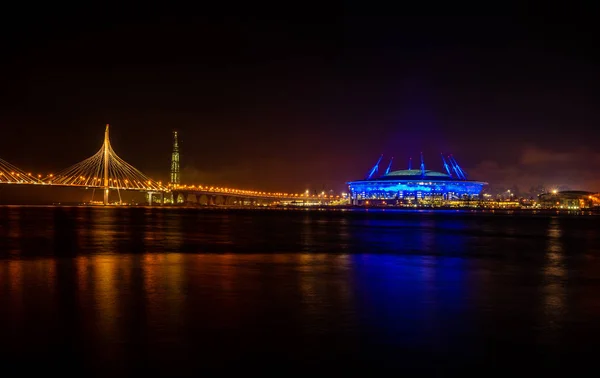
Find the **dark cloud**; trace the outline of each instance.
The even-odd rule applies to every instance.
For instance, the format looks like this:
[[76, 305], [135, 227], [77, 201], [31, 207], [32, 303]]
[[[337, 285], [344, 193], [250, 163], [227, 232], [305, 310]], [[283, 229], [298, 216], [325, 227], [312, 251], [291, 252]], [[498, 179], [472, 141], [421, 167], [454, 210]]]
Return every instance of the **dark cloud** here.
[[521, 165], [529, 166], [536, 165], [572, 163], [580, 157], [576, 153], [562, 152], [553, 152], [536, 147], [527, 147], [523, 152], [520, 161]]
[[567, 151], [555, 151], [535, 146], [527, 146], [519, 154], [518, 163], [514, 164], [501, 163], [491, 160], [484, 160], [477, 164], [469, 172], [473, 178], [487, 181], [495, 187], [504, 187], [508, 188], [516, 185], [525, 190], [537, 186], [543, 186], [547, 188], [567, 187], [571, 189], [600, 191], [600, 153], [584, 148]]

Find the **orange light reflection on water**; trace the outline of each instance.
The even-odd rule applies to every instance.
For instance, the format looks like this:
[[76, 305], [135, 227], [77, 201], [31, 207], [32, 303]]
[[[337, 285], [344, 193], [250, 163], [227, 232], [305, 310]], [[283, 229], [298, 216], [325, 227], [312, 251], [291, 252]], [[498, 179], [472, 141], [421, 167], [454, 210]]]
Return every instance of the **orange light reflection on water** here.
[[564, 317], [567, 310], [565, 306], [566, 291], [565, 286], [567, 278], [565, 266], [564, 246], [561, 239], [562, 235], [562, 231], [559, 218], [554, 216], [549, 223], [547, 231], [547, 246], [545, 262], [543, 269], [543, 281], [541, 288], [543, 292], [542, 327], [543, 331], [542, 338], [554, 338], [558, 337], [558, 332], [561, 328]]
[[149, 324], [156, 326], [156, 330], [161, 330], [168, 334], [169, 327], [176, 326], [183, 310], [185, 298], [184, 287], [185, 289], [184, 259], [185, 255], [174, 253], [169, 254], [148, 254], [144, 256], [142, 263], [142, 268], [148, 320]]

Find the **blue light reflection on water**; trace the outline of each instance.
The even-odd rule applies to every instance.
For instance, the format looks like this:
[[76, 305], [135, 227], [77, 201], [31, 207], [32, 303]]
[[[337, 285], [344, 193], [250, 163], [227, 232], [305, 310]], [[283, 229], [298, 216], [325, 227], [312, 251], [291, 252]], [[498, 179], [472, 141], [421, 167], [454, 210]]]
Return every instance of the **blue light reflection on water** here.
[[[364, 253], [391, 253], [436, 255], [451, 256], [461, 256], [465, 248], [465, 236], [468, 226], [463, 218], [459, 217], [446, 219], [438, 219], [432, 214], [420, 214], [402, 213], [397, 217], [366, 217], [354, 222], [352, 231], [354, 251]], [[418, 218], [414, 219], [416, 214]]]
[[381, 354], [387, 354], [386, 347], [394, 345], [413, 352], [420, 350], [431, 358], [451, 355], [460, 349], [460, 355], [473, 354], [467, 339], [472, 332], [468, 318], [465, 314], [468, 299], [472, 294], [468, 283], [467, 260], [460, 254], [465, 252], [465, 237], [459, 233], [453, 232], [465, 226], [460, 220], [440, 220], [424, 217], [415, 228], [415, 220], [368, 220], [365, 228], [355, 234], [354, 243], [364, 247], [369, 246], [375, 253], [356, 254], [352, 256], [357, 302], [361, 308], [361, 326], [369, 330], [370, 338], [368, 342], [376, 348], [381, 348]]
[[[0, 208], [0, 308], [0, 333], [10, 335], [0, 343], [1, 350], [14, 351], [60, 351], [52, 346], [58, 341], [102, 364], [103, 357], [114, 363], [131, 360], [130, 354], [143, 355], [135, 361], [171, 369], [174, 361], [183, 361], [182, 370], [202, 357], [204, 363], [228, 361], [246, 356], [245, 362], [258, 362], [266, 355], [292, 363], [318, 365], [320, 360], [348, 367], [349, 361], [374, 362], [393, 367], [462, 366], [482, 361], [490, 366], [496, 359], [506, 366], [516, 366], [523, 361], [531, 365], [536, 352], [544, 364], [555, 362], [560, 355], [583, 356], [595, 346], [600, 335], [597, 300], [600, 245], [597, 219], [570, 217], [560, 218], [480, 214], [451, 211], [254, 212], [204, 211], [180, 209], [146, 209], [82, 208], [14, 209]], [[79, 345], [92, 345], [95, 351], [83, 350]], [[194, 358], [185, 359], [191, 349]]]

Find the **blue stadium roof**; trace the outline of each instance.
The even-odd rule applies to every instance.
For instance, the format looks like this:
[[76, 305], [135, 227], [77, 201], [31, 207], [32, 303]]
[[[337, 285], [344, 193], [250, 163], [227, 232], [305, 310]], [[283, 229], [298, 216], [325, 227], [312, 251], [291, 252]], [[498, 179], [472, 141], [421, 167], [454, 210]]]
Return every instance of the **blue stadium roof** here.
[[453, 178], [446, 174], [440, 172], [429, 170], [425, 170], [424, 178], [420, 169], [412, 169], [410, 170], [401, 170], [393, 171], [383, 176], [371, 178], [371, 180], [421, 180], [425, 178], [429, 180], [452, 180]]

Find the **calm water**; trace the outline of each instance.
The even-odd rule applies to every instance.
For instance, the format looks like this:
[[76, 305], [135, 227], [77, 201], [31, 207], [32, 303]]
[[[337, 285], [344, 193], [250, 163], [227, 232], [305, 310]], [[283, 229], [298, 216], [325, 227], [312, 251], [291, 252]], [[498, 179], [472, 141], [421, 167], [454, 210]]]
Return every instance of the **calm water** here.
[[457, 372], [491, 375], [528, 370], [539, 373], [565, 367], [571, 372], [595, 364], [600, 340], [600, 216], [544, 216], [435, 212], [216, 211], [195, 209], [0, 207], [0, 358], [4, 368], [20, 373], [41, 369], [86, 375], [137, 374], [173, 376], [207, 371], [278, 372], [281, 376], [303, 371], [315, 375], [346, 374], [368, 369], [364, 374], [385, 371], [448, 375]]

